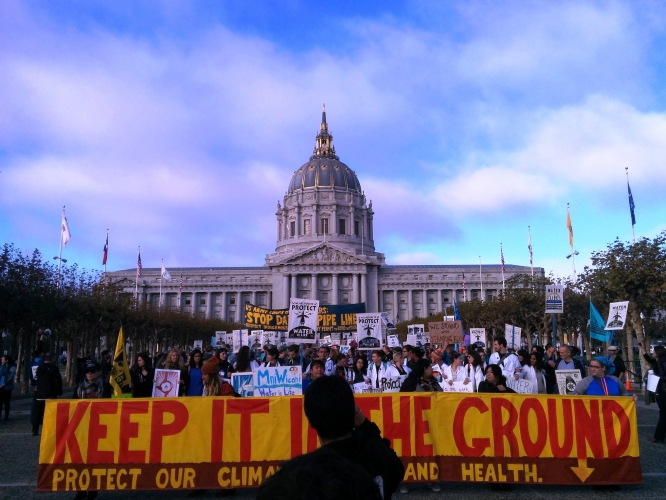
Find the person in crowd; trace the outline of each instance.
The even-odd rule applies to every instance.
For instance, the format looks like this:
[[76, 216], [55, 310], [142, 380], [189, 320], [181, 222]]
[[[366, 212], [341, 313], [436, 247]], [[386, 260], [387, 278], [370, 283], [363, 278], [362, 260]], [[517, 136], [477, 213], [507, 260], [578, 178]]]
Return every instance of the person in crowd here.
[[495, 364], [500, 367], [505, 378], [513, 377], [516, 380], [520, 378], [520, 373], [522, 368], [519, 360], [516, 354], [513, 354], [507, 350], [507, 340], [503, 337], [497, 337], [494, 341], [493, 347], [495, 351], [490, 357], [489, 364]]
[[367, 377], [367, 358], [361, 355], [357, 355], [354, 359], [353, 368], [353, 384], [360, 383], [365, 381]]
[[559, 348], [560, 361], [557, 364], [557, 370], [570, 370], [579, 369], [581, 374], [581, 378], [585, 378], [587, 375], [585, 367], [579, 360], [572, 358], [571, 347], [567, 345], [561, 345]]
[[105, 381], [103, 377], [103, 369], [99, 362], [90, 361], [86, 368], [85, 378], [77, 387], [73, 392], [72, 399], [94, 399], [111, 398], [113, 393], [113, 389], [109, 382]]
[[441, 364], [450, 366], [452, 362], [452, 355], [454, 351], [455, 345], [453, 344], [445, 343], [442, 347], [442, 359]]
[[251, 372], [258, 367], [258, 363], [251, 359], [251, 352], [249, 346], [242, 346], [237, 353], [236, 362], [233, 368], [232, 373], [242, 373]]
[[464, 385], [470, 383], [470, 379], [467, 375], [467, 372], [462, 364], [462, 355], [458, 352], [454, 351], [450, 353], [451, 365], [442, 365], [442, 378], [444, 382], [449, 384], [452, 387], [454, 382], [463, 382]]
[[307, 370], [312, 360], [304, 354], [301, 361], [301, 354], [299, 346], [296, 344], [292, 344], [288, 346], [287, 351], [288, 358], [285, 364], [287, 366], [297, 366], [301, 363], [302, 371], [303, 375], [305, 376]]
[[466, 366], [467, 362], [467, 359], [468, 347], [464, 345], [461, 345], [459, 351], [461, 355], [461, 361], [463, 366]]
[[279, 357], [279, 352], [276, 346], [269, 346], [265, 351], [266, 358], [263, 364], [264, 367], [275, 367], [280, 366]]
[[477, 351], [470, 349], [467, 355], [467, 363], [465, 366], [465, 372], [466, 378], [470, 380], [473, 384], [473, 390], [478, 391], [479, 384], [485, 379], [484, 374], [483, 363], [480, 355]]
[[382, 389], [382, 378], [386, 378], [390, 376], [390, 366], [387, 362], [383, 361], [383, 351], [379, 350], [372, 351], [371, 363], [368, 367], [367, 372], [367, 380], [373, 389]]
[[609, 346], [608, 349], [608, 359], [614, 364], [615, 368], [614, 372], [618, 378], [624, 383], [626, 379], [626, 367], [624, 361], [621, 356], [621, 352], [617, 346]]
[[643, 345], [638, 343], [644, 358], [649, 363], [653, 370], [654, 375], [660, 378], [659, 379], [655, 393], [656, 400], [659, 410], [659, 419], [653, 437], [651, 441], [655, 443], [664, 443], [666, 438], [666, 348], [662, 345], [658, 345], [654, 347], [654, 358], [648, 355]]
[[[627, 394], [625, 385], [620, 379], [614, 376], [615, 366], [609, 359], [600, 356], [592, 359], [589, 366], [591, 374], [585, 377], [576, 384], [573, 394], [580, 395], [603, 396], [626, 396]], [[637, 396], [633, 395], [634, 401], [637, 401]]]
[[108, 380], [112, 369], [113, 363], [113, 358], [112, 354], [110, 350], [107, 349], [102, 351], [100, 358], [100, 363], [102, 371], [101, 376], [103, 380]]
[[525, 379], [525, 373], [526, 369], [530, 366], [530, 356], [527, 350], [523, 349], [519, 349], [516, 354], [521, 366], [520, 371], [515, 374], [521, 379]]
[[203, 391], [202, 370], [203, 365], [202, 354], [199, 349], [195, 349], [190, 354], [190, 359], [187, 367], [188, 375], [187, 379], [188, 381], [186, 392], [186, 396], [201, 396]]
[[558, 394], [558, 389], [556, 377], [557, 359], [556, 350], [553, 344], [549, 343], [545, 345], [544, 362], [543, 364], [545, 373], [547, 394]]
[[444, 364], [442, 358], [444, 354], [444, 349], [440, 348], [433, 350], [429, 353], [427, 355], [431, 361], [431, 363], [440, 366]]
[[340, 376], [349, 381], [351, 378], [350, 371], [347, 366], [347, 357], [339, 352], [340, 351], [335, 351], [334, 357], [335, 367], [334, 371], [334, 375]]
[[178, 393], [181, 397], [184, 393], [186, 388], [187, 372], [183, 359], [177, 349], [171, 349], [164, 358], [159, 362], [157, 367], [170, 370], [176, 370], [180, 371], [179, 384], [179, 389]]
[[503, 374], [502, 370], [499, 365], [493, 364], [489, 364], [485, 372], [485, 380], [479, 384], [478, 392], [493, 393], [515, 393], [515, 391], [506, 386], [506, 378]]
[[1, 357], [0, 374], [0, 417], [4, 406], [4, 416], [3, 420], [8, 420], [10, 409], [10, 405], [11, 395], [15, 385], [15, 379], [17, 368], [11, 356], [9, 355], [5, 355]]
[[329, 376], [333, 374], [335, 369], [335, 364], [331, 357], [331, 351], [329, 347], [325, 345], [321, 345], [317, 351], [318, 358], [325, 362], [325, 375]]
[[154, 372], [152, 369], [152, 361], [150, 355], [144, 352], [137, 355], [135, 366], [131, 373], [130, 389], [132, 390], [132, 397], [136, 398], [145, 397], [151, 397], [152, 393], [154, 376]]
[[202, 381], [202, 396], [234, 396], [236, 395], [232, 385], [222, 380], [219, 371], [219, 364], [217, 358], [212, 357], [201, 367]]
[[46, 399], [54, 399], [62, 395], [62, 379], [58, 367], [52, 362], [53, 358], [51, 353], [44, 353], [43, 358], [44, 362], [36, 369], [36, 380], [37, 384], [34, 395], [35, 409], [32, 425], [32, 435], [37, 436], [39, 432], [39, 428], [43, 422], [45, 403]]
[[403, 364], [411, 369], [410, 363], [412, 362], [413, 356], [413, 351], [414, 347], [413, 346], [409, 344], [405, 344], [402, 349], [403, 355]]
[[482, 370], [484, 374], [486, 369], [488, 365], [486, 358], [486, 352], [480, 347], [477, 351], [481, 359], [482, 365]]
[[303, 392], [304, 393], [309, 385], [314, 381], [324, 376], [325, 376], [325, 364], [323, 360], [319, 359], [313, 359], [309, 365], [310, 371], [304, 379], [302, 384]]
[[395, 372], [395, 376], [401, 376], [408, 375], [412, 370], [404, 364], [402, 350], [398, 347], [394, 352], [392, 358], [392, 366]]
[[529, 355], [529, 365], [523, 367], [523, 378], [532, 382], [532, 394], [546, 394], [547, 390], [545, 372], [543, 365], [543, 356], [536, 350]]
[[228, 348], [222, 347], [216, 351], [215, 359], [218, 359], [218, 370], [222, 378], [229, 378], [231, 369], [232, 367], [230, 362], [228, 359]]
[[383, 360], [387, 362], [390, 362], [392, 358], [392, 352], [388, 345], [384, 345], [382, 348], [383, 353], [384, 353], [383, 357], [384, 359]]

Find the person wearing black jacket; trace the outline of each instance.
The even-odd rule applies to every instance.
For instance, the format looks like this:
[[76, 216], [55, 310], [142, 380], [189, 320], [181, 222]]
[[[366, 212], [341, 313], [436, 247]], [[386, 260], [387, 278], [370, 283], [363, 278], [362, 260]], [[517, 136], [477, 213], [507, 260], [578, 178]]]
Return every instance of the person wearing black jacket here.
[[32, 432], [33, 436], [37, 436], [39, 432], [39, 428], [43, 422], [45, 403], [46, 399], [54, 399], [62, 395], [62, 379], [58, 367], [52, 361], [53, 358], [51, 352], [44, 354], [44, 363], [38, 367], [36, 373], [37, 383], [34, 396], [35, 408], [35, 413], [32, 425]]
[[644, 359], [649, 363], [654, 371], [654, 375], [658, 376], [659, 380], [655, 394], [656, 399], [659, 409], [659, 419], [653, 437], [651, 441], [655, 443], [664, 443], [666, 440], [666, 347], [659, 345], [654, 347], [654, 358], [650, 357], [643, 346], [639, 343]]
[[[298, 457], [293, 460], [316, 460], [319, 455], [333, 451], [343, 458], [365, 470], [374, 481], [379, 489], [376, 493], [386, 500], [390, 500], [404, 476], [404, 467], [401, 461], [390, 445], [390, 441], [381, 437], [380, 431], [377, 425], [367, 419], [356, 405], [351, 387], [342, 377], [320, 377], [309, 385], [304, 396], [304, 412], [311, 426], [317, 433], [321, 444], [321, 448], [302, 457]], [[263, 490], [270, 491], [271, 482], [279, 480], [283, 470], [291, 470], [289, 461], [276, 474], [263, 483], [259, 493], [260, 498]]]
[[152, 368], [152, 361], [150, 355], [145, 352], [137, 355], [136, 367], [131, 372], [131, 382], [130, 387], [132, 391], [132, 397], [136, 398], [143, 397], [151, 397], [152, 393], [154, 376], [154, 371]]

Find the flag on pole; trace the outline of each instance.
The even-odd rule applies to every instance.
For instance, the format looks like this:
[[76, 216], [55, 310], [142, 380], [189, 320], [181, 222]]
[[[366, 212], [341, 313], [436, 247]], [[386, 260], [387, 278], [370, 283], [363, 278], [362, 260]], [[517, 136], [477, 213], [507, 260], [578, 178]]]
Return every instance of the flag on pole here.
[[630, 211], [631, 217], [632, 225], [633, 227], [636, 223], [635, 214], [635, 206], [632, 193], [629, 185], [629, 181], [627, 179], [628, 194]]
[[456, 301], [454, 297], [454, 305], [453, 303], [454, 311], [454, 319], [455, 321], [459, 321], [461, 320], [459, 310]]
[[121, 325], [118, 337], [115, 351], [113, 365], [111, 370], [109, 382], [112, 386], [114, 390], [114, 398], [131, 397], [131, 391], [129, 387], [131, 380], [125, 348], [125, 342], [122, 327]]
[[142, 277], [141, 276], [142, 268], [142, 264], [140, 254], [140, 250], [138, 254], [137, 269], [137, 279]]
[[103, 250], [103, 260], [102, 265], [106, 265], [108, 253], [108, 234], [107, 232], [106, 241]]
[[501, 245], [501, 261], [502, 273], [506, 272], [505, 271], [505, 260], [504, 260], [502, 244]]
[[591, 338], [598, 340], [602, 342], [608, 342], [610, 337], [611, 332], [605, 330], [606, 323], [601, 315], [590, 300], [590, 334]]
[[462, 286], [464, 292], [466, 289], [466, 284], [465, 275], [463, 271], [462, 276]]
[[528, 227], [528, 248], [530, 255], [530, 265], [533, 265], [533, 253], [531, 239], [531, 232], [529, 226]]
[[167, 281], [171, 281], [171, 277], [169, 273], [164, 266], [163, 262], [162, 264], [161, 271], [161, 275], [163, 279]]
[[71, 238], [71, 234], [68, 226], [68, 222], [65, 213], [64, 209], [63, 208], [62, 219], [62, 229], [61, 227], [62, 239], [63, 244], [65, 247], [67, 243]]
[[573, 232], [571, 220], [570, 215], [569, 207], [567, 207], [567, 226], [569, 234], [569, 243], [572, 248], [573, 246]]
[[183, 281], [182, 272], [180, 276], [179, 289], [179, 293], [182, 293]]

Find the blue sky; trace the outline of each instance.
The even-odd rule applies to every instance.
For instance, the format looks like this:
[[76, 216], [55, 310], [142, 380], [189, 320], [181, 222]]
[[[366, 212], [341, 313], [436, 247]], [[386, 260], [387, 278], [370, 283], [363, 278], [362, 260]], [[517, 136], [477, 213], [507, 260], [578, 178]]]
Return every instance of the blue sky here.
[[110, 232], [109, 270], [133, 268], [140, 244], [144, 267], [156, 267], [163, 257], [166, 267], [260, 265], [276, 245], [275, 206], [284, 194], [293, 172], [310, 157], [324, 101], [338, 154], [357, 174], [375, 212], [375, 245], [391, 264], [455, 264], [498, 263], [501, 242], [507, 263], [528, 265], [527, 227], [531, 225], [535, 264], [562, 277], [571, 273], [565, 209], [570, 204], [580, 271], [592, 252], [616, 238], [631, 239], [625, 171], [628, 166], [636, 207], [636, 235], [652, 237], [666, 228], [666, 8], [654, 2], [314, 2], [169, 2], [5, 2], [0, 3], [0, 238], [27, 251], [38, 247], [48, 258], [57, 254], [61, 206], [66, 205], [72, 236], [63, 257], [86, 268], [100, 269], [106, 229]]

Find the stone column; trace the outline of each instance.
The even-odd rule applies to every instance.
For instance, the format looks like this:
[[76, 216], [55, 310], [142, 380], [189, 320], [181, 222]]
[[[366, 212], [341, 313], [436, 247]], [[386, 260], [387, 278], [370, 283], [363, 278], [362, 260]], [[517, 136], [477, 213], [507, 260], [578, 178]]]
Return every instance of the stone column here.
[[213, 318], [213, 311], [212, 296], [212, 292], [208, 291], [210, 292], [207, 292], [207, 299], [206, 297], [207, 303], [206, 302], [207, 309], [206, 316], [209, 320]]
[[197, 292], [192, 292], [191, 297], [191, 313], [193, 317], [196, 316], [197, 310], [197, 306], [196, 302], [197, 296]]
[[333, 274], [332, 277], [332, 297], [331, 304], [333, 305], [337, 305], [338, 303], [338, 274]]
[[296, 274], [292, 274], [291, 277], [291, 288], [289, 297], [292, 298], [297, 298], [298, 287], [297, 280], [298, 275]]
[[441, 289], [437, 289], [436, 291], [437, 295], [437, 312], [443, 312], [442, 297], [442, 291]]
[[407, 290], [408, 296], [408, 301], [407, 316], [409, 316], [405, 319], [410, 320], [414, 317], [413, 302], [413, 289], [409, 289]]
[[354, 303], [358, 303], [359, 301], [358, 286], [358, 274], [352, 274], [352, 302]]
[[288, 274], [283, 274], [283, 278], [282, 282], [283, 292], [282, 296], [283, 298], [283, 307], [288, 309], [289, 305], [290, 291], [289, 287], [290, 283], [289, 276]]
[[[380, 300], [379, 295], [378, 272], [378, 267], [374, 266], [371, 266], [368, 273], [367, 278], [367, 286], [366, 284], [368, 302], [371, 311], [378, 312], [382, 312], [379, 306], [379, 302]], [[383, 303], [383, 296], [382, 301]]]
[[398, 290], [396, 289], [394, 290], [393, 291], [393, 312], [392, 310], [394, 317], [392, 318], [397, 324], [399, 321], [399, 307]]
[[311, 300], [317, 300], [318, 296], [318, 285], [317, 274], [312, 274], [311, 277]]
[[367, 274], [362, 272], [361, 277], [361, 300], [359, 301], [366, 303], [366, 310], [370, 310], [368, 302], [367, 285]]
[[378, 305], [379, 311], [377, 312], [385, 312], [383, 290], [379, 289], [378, 292]]
[[242, 302], [242, 291], [238, 291], [240, 292], [237, 292], [238, 296], [237, 305], [235, 316], [235, 321], [239, 323], [241, 322], [242, 315], [244, 310], [244, 305]]
[[226, 292], [222, 290], [221, 295], [221, 310], [220, 314], [223, 321], [226, 321], [227, 317], [227, 301]]
[[251, 297], [251, 303], [254, 305], [256, 305], [257, 292], [255, 291], [253, 291]]

